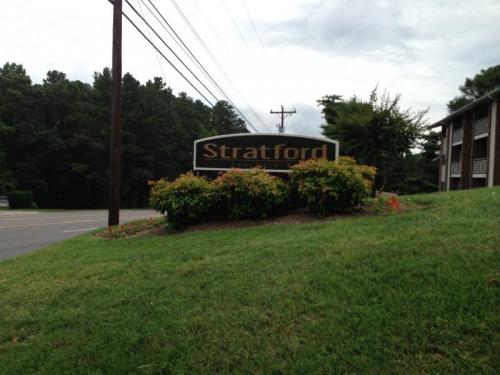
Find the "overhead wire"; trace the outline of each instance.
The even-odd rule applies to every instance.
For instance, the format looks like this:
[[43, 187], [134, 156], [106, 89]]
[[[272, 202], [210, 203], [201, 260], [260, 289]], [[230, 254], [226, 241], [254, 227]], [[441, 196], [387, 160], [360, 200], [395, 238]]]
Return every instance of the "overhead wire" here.
[[[158, 63], [160, 71], [161, 74], [164, 81], [165, 83], [166, 81], [166, 77], [164, 73], [163, 68], [160, 61], [158, 54], [159, 53], [155, 50], [154, 49], [156, 59]], [[138, 5], [142, 16], [144, 17], [143, 9], [142, 8], [141, 4], [141, 0], [137, 0]], [[151, 34], [149, 29], [147, 30], [149, 38], [151, 39]]]
[[168, 49], [177, 59], [189, 72], [203, 87], [216, 101], [220, 100], [212, 92], [198, 77], [184, 62], [178, 55], [165, 41], [156, 31], [149, 23], [136, 9], [130, 2], [129, 0], [124, 0], [132, 10], [147, 26], [156, 36]]
[[[141, 29], [126, 13], [125, 11], [121, 11], [123, 15], [127, 20], [148, 43], [153, 47], [156, 52], [160, 54], [163, 58], [208, 104], [212, 107], [214, 107], [214, 105], [191, 81], [188, 77], [179, 70], [176, 66], [158, 47]], [[141, 20], [148, 25], [148, 26], [163, 43], [186, 68], [207, 91], [213, 96], [216, 101], [219, 101], [216, 96], [212, 93], [186, 65], [159, 35], [139, 13], [128, 0], [125, 0], [128, 5]], [[234, 104], [227, 96], [228, 101], [242, 117], [247, 125], [251, 127], [254, 131], [259, 132], [246, 117]], [[227, 77], [231, 82], [235, 88], [243, 98], [250, 109], [263, 124], [268, 131], [269, 129], [266, 124], [262, 122], [262, 121], [251, 107], [246, 101], [241, 93], [227, 75]], [[107, 1], [113, 4], [113, 0], [109, 0]], [[150, 0], [148, 1], [154, 6]], [[173, 29], [171, 30], [177, 35]], [[185, 44], [182, 42], [186, 48]]]
[[[146, 35], [135, 23], [123, 10], [122, 13], [127, 20], [141, 35], [169, 64], [196, 92], [212, 107], [214, 107], [214, 105], [195, 85], [176, 67], [150, 39]], [[113, 4], [113, 0], [107, 0], [112, 4]]]
[[241, 2], [246, 13], [249, 19], [253, 29], [260, 43], [260, 44], [266, 55], [267, 57], [268, 55], [267, 50], [261, 38], [257, 28], [246, 4], [245, 0], [241, 0]]
[[[186, 45], [182, 39], [177, 33], [151, 0], [148, 1], [163, 21], [163, 23], [160, 20], [156, 15], [143, 0], [140, 0], [146, 8], [153, 16], [156, 20], [169, 35], [190, 59], [202, 72], [210, 81], [235, 110], [254, 131], [259, 132], [256, 128], [251, 122], [229, 97], [212, 76], [205, 68], [201, 62], [197, 58], [193, 53], [190, 48]], [[163, 24], [167, 25], [167, 29]]]
[[233, 15], [231, 11], [224, 0], [221, 0], [223, 6], [231, 19], [234, 26], [242, 41], [246, 47], [249, 52], [250, 52], [250, 49], [239, 27], [235, 20]]
[[218, 40], [221, 45], [223, 46], [226, 51], [226, 52], [230, 53], [229, 49], [228, 48], [222, 39], [209, 19], [205, 14], [199, 5], [197, 0], [192, 0], [192, 1], [200, 14], [208, 25], [211, 30]]
[[[225, 71], [224, 69], [212, 53], [192, 24], [182, 10], [175, 0], [169, 0], [174, 6], [192, 32], [195, 36], [195, 37], [202, 46], [212, 60], [228, 80], [243, 100], [251, 112], [268, 131], [271, 132], [270, 128], [267, 125], [262, 119], [255, 111], [245, 98], [234, 82]], [[150, 2], [151, 4], [151, 0], [147, 0]]]

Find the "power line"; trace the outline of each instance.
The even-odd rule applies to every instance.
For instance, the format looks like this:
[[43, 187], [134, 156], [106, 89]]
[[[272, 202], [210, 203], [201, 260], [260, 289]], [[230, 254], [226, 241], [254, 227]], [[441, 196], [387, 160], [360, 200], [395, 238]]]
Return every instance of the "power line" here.
[[[228, 75], [222, 67], [221, 65], [212, 53], [189, 20], [184, 13], [175, 0], [170, 0], [176, 9], [183, 19], [195, 36], [198, 41], [202, 46], [213, 61], [228, 80], [241, 97], [247, 106], [253, 114], [266, 129], [271, 132], [269, 127], [264, 122], [247, 101], [232, 79]], [[150, 2], [152, 0], [147, 0]]]
[[148, 27], [160, 40], [168, 49], [191, 74], [203, 87], [216, 101], [220, 101], [211, 91], [198, 77], [184, 62], [175, 52], [156, 31], [141, 15], [129, 1], [130, 0], [125, 0], [125, 1], [133, 11]]
[[241, 0], [244, 9], [249, 19], [255, 33], [259, 41], [261, 46], [266, 54], [268, 56], [267, 51], [258, 31], [251, 15], [246, 4], [245, 0]]
[[[271, 68], [276, 74], [276, 68], [272, 61], [270, 56], [257, 28], [249, 10], [245, 0], [241, 0], [241, 2], [246, 13], [249, 19], [253, 29], [258, 39], [260, 44], [266, 55], [271, 66]], [[279, 126], [279, 129], [284, 131], [284, 123], [282, 127]]]
[[[173, 4], [177, 11], [179, 13], [198, 41], [200, 43], [207, 53], [216, 64], [224, 73], [227, 76], [222, 67], [210, 50], [199, 34], [184, 13], [175, 0], [170, 0], [172, 4]], [[151, 0], [147, 1], [151, 2]]]
[[[150, 38], [147, 37], [144, 33], [132, 20], [126, 13], [122, 11], [123, 16], [127, 19], [130, 23], [153, 48], [157, 52], [161, 55], [182, 78], [212, 107], [214, 107], [214, 105], [173, 63], [173, 62], [169, 60]], [[133, 9], [137, 16], [139, 16], [157, 36], [171, 51], [183, 64], [193, 75], [210, 93], [218, 101], [219, 101], [198, 78], [182, 61], [171, 49], [152, 27], [138, 13], [128, 0], [126, 0], [127, 4]], [[234, 104], [226, 95], [225, 95], [230, 103], [246, 122], [254, 131], [259, 132], [253, 125], [246, 117]], [[112, 4], [114, 4], [113, 0], [107, 0]], [[178, 37], [184, 45], [187, 48], [180, 37]], [[269, 130], [269, 129], [264, 123], [263, 125]], [[256, 115], [252, 108], [249, 106], [252, 111]], [[154, 6], [151, 2], [151, 0], [149, 0], [150, 4]], [[163, 19], [165, 18], [158, 12]], [[173, 29], [171, 30], [178, 36]], [[218, 86], [215, 80], [214, 83]], [[146, 6], [144, 2], [142, 3]], [[155, 7], [156, 11], [158, 9]], [[147, 9], [151, 12], [149, 8]], [[230, 82], [234, 85], [232, 81]]]
[[152, 10], [148, 6], [143, 0], [141, 1], [144, 5], [162, 27], [183, 51], [190, 59], [204, 74], [215, 86], [218, 90], [231, 105], [254, 131], [258, 132], [255, 127], [246, 117], [241, 110], [237, 107], [220, 86], [216, 81], [208, 72], [184, 42], [181, 37], [177, 34], [173, 28], [154, 4], [151, 0], [148, 1], [158, 14], [163, 21], [168, 27], [167, 29]]
[[[161, 74], [165, 82], [166, 82], [166, 78], [158, 55], [158, 53], [155, 49], [155, 56], [159, 66]], [[143, 9], [142, 8], [141, 4], [141, 0], [137, 0], [138, 5], [142, 16], [144, 17]], [[148, 31], [147, 29], [149, 38], [151, 39], [151, 34], [149, 30]]]
[[230, 52], [229, 50], [218, 33], [215, 28], [200, 7], [197, 1], [198, 0], [192, 0], [192, 1], [195, 5], [198, 11], [204, 19], [218, 40], [224, 48], [228, 53]]
[[[144, 2], [145, 1], [141, 0], [148, 10], [153, 16], [157, 21], [165, 30], [183, 51], [191, 60], [194, 63], [215, 86], [231, 105], [239, 114], [252, 129], [256, 132], [259, 132], [253, 125], [232, 101], [211, 75], [207, 71], [201, 63], [191, 51], [181, 38], [175, 31], [155, 5], [153, 4], [151, 0], [148, 0], [149, 2], [165, 23], [171, 31], [171, 34], [164, 26], [158, 18]], [[175, 35], [175, 39], [172, 34], [172, 33]]]
[[[131, 19], [126, 13], [122, 11], [123, 15], [128, 21], [142, 36], [169, 64], [196, 92], [212, 107], [215, 105], [209, 100], [206, 97], [183, 73], [164, 55], [161, 51], [142, 31]], [[114, 4], [113, 0], [107, 0], [112, 4]]]
[[169, 28], [166, 28], [156, 15], [144, 2], [145, 1], [141, 0], [144, 5], [162, 27], [176, 43], [190, 59], [194, 64], [198, 66], [209, 79], [213, 82], [215, 82], [208, 72], [206, 70], [201, 63], [192, 52], [182, 39], [176, 32], [170, 24], [164, 17], [158, 9], [151, 0], [148, 1], [158, 14], [163, 21], [167, 26]]
[[221, 0], [222, 3], [226, 11], [230, 17], [234, 26], [238, 33], [241, 39], [249, 52], [250, 50], [250, 49], [244, 37], [231, 12], [229, 8], [224, 0]]
[[160, 16], [168, 27], [167, 29], [163, 24], [149, 7], [143, 0], [140, 0], [143, 4], [153, 16], [160, 25], [167, 33], [176, 43], [191, 60], [193, 62], [194, 62], [193, 57], [185, 51], [190, 49], [188, 49], [188, 48], [183, 42], [172, 27], [163, 16], [152, 2], [148, 0], [149, 2], [156, 11]]

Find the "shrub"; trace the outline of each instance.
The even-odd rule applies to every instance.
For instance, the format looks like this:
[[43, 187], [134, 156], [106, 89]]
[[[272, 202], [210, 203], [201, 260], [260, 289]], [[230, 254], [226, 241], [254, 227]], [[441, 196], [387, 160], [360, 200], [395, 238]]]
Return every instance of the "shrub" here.
[[304, 161], [292, 167], [290, 178], [291, 183], [298, 195], [305, 203], [308, 209], [321, 215], [333, 212], [341, 213], [350, 211], [370, 195], [373, 184], [376, 169], [372, 167], [357, 165], [353, 158], [341, 157], [338, 161], [316, 160], [310, 160]]
[[373, 191], [373, 186], [375, 182], [376, 172], [376, 168], [372, 166], [364, 165], [357, 164], [355, 160], [351, 157], [344, 156], [338, 158], [337, 162], [342, 165], [355, 170], [356, 171], [360, 172], [367, 190], [369, 192]]
[[30, 191], [12, 191], [7, 193], [8, 200], [9, 204], [9, 207], [15, 209], [30, 208], [34, 207], [33, 197], [33, 193]]
[[151, 189], [150, 194], [150, 205], [159, 212], [166, 216], [170, 229], [178, 229], [190, 224], [201, 222], [207, 219], [210, 209], [214, 206], [216, 195], [213, 185], [204, 177], [197, 177], [191, 173], [187, 173], [180, 176], [172, 182], [162, 179], [154, 182], [150, 182]]
[[238, 220], [245, 218], [263, 218], [282, 209], [287, 200], [288, 194], [288, 189], [285, 183], [280, 179], [271, 175], [263, 170], [259, 169], [243, 170], [237, 169], [233, 169], [220, 176], [214, 181], [220, 201], [229, 219]]
[[396, 195], [392, 194], [384, 193], [380, 193], [372, 200], [371, 205], [371, 212], [377, 215], [387, 213], [399, 212], [401, 209], [401, 203]]
[[96, 236], [104, 238], [121, 238], [140, 235], [142, 234], [161, 230], [165, 225], [165, 217], [158, 218], [154, 218], [150, 217], [151, 218], [131, 222], [122, 224], [115, 226], [111, 226], [107, 227], [104, 231], [97, 233]]

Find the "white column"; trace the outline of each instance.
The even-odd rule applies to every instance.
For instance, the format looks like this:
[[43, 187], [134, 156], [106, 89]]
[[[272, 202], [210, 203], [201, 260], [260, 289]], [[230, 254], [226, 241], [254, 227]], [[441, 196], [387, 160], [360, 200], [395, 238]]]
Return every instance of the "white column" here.
[[493, 99], [491, 107], [490, 122], [490, 127], [488, 135], [489, 144], [488, 167], [488, 177], [487, 186], [492, 188], [493, 184], [494, 171], [495, 149], [495, 144], [497, 121], [497, 108], [498, 102]]

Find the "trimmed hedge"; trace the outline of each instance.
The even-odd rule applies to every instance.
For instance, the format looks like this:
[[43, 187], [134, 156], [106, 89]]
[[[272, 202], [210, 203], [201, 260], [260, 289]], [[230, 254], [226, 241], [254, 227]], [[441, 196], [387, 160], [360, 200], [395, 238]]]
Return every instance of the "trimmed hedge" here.
[[331, 213], [342, 213], [351, 211], [354, 207], [362, 203], [371, 193], [376, 171], [375, 167], [361, 166], [356, 164], [353, 158], [343, 157], [337, 161], [317, 160], [308, 160], [300, 163], [292, 167], [290, 178], [291, 183], [298, 195], [305, 203], [309, 210], [322, 216]]
[[283, 204], [287, 201], [288, 195], [288, 191], [285, 183], [280, 179], [273, 176], [261, 169], [242, 170], [238, 169], [233, 169], [218, 177], [214, 182], [220, 201], [228, 218], [234, 220], [239, 220], [245, 218], [263, 218], [280, 209]]
[[9, 207], [13, 209], [34, 208], [33, 195], [32, 191], [12, 191], [7, 193], [8, 201], [9, 203]]
[[207, 219], [211, 209], [215, 206], [217, 196], [213, 184], [203, 177], [197, 177], [190, 172], [182, 175], [172, 182], [162, 179], [154, 182], [150, 182], [151, 189], [150, 194], [150, 205], [159, 212], [166, 216], [170, 229], [179, 229], [189, 224], [193, 224], [201, 222]]

